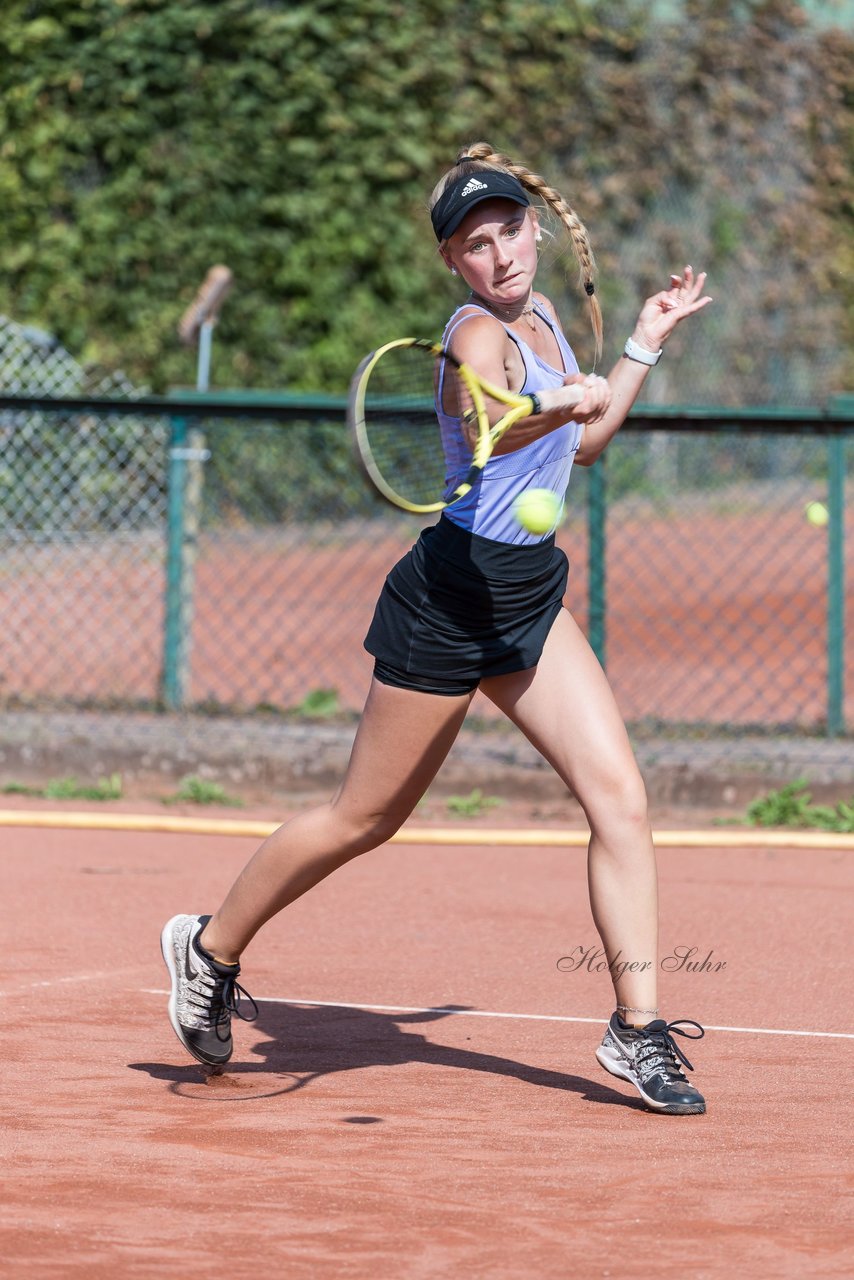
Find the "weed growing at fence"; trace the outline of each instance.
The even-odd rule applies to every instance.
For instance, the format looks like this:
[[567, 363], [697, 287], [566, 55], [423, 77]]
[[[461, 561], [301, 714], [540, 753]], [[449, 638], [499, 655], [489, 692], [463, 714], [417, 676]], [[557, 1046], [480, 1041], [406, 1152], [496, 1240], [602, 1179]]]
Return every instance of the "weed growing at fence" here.
[[123, 793], [121, 774], [113, 773], [107, 778], [100, 778], [96, 784], [81, 784], [74, 776], [49, 780], [42, 788], [14, 782], [5, 785], [2, 789], [3, 793], [61, 800], [80, 799], [99, 801], [121, 800]]
[[309, 692], [296, 707], [292, 708], [292, 713], [296, 718], [319, 719], [329, 718], [338, 715], [341, 709], [338, 692], [335, 688], [318, 688]]
[[193, 803], [201, 805], [219, 804], [231, 807], [243, 807], [243, 801], [227, 793], [220, 783], [189, 774], [181, 780], [177, 791], [172, 795], [163, 798], [163, 804], [184, 803]]
[[812, 828], [833, 832], [847, 833], [854, 832], [854, 795], [847, 801], [840, 801], [834, 806], [814, 804], [805, 779], [799, 779], [753, 802], [748, 808], [746, 818], [751, 825], [764, 827], [777, 826]]
[[448, 810], [457, 817], [473, 818], [479, 816], [490, 809], [501, 805], [502, 801], [499, 797], [484, 795], [481, 789], [475, 788], [466, 796], [449, 796], [446, 802]]

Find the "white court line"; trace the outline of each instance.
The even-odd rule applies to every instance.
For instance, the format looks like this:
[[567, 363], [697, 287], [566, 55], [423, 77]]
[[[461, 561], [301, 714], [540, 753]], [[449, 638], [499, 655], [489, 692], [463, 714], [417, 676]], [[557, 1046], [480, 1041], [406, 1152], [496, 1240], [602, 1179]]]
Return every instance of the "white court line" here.
[[110, 971], [66, 976], [54, 979], [37, 981], [19, 985], [13, 989], [0, 991], [0, 997], [10, 997], [33, 989], [48, 988], [63, 984], [94, 981], [116, 977], [116, 971]]
[[[443, 1007], [418, 1007], [336, 1002], [295, 998], [256, 997], [257, 1003], [271, 1003], [375, 1011], [409, 1013], [442, 1013], [448, 1016], [461, 1016], [524, 1020], [533, 1020], [604, 1025], [608, 1018], [599, 1018], [556, 1015], [546, 1015], [447, 1008]], [[845, 1039], [854, 1041], [854, 1033], [838, 1033], [818, 1031], [706, 1025], [705, 1030], [737, 1033]], [[168, 991], [161, 989], [144, 989], [144, 994], [169, 995]]]

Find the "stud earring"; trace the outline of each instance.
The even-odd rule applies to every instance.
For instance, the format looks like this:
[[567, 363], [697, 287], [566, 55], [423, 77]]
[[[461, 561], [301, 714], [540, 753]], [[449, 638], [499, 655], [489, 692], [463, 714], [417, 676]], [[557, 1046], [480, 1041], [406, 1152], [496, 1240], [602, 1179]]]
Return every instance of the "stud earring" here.
[[458, 276], [458, 272], [456, 268], [452, 266], [450, 269], [450, 273], [454, 276]]
[[538, 243], [542, 241], [542, 236], [541, 232], [538, 231], [536, 235], [536, 242]]

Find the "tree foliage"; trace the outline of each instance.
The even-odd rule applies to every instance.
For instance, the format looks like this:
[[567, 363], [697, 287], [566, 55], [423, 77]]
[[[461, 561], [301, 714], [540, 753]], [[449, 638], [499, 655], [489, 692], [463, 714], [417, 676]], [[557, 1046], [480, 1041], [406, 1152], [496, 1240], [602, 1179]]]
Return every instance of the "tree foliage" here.
[[[0, 19], [0, 310], [55, 331], [68, 348], [158, 389], [193, 380], [193, 356], [176, 344], [176, 323], [211, 263], [227, 262], [238, 281], [216, 334], [214, 376], [219, 385], [341, 390], [363, 350], [396, 333], [436, 334], [457, 299], [437, 260], [426, 212], [428, 193], [461, 144], [483, 136], [541, 171], [567, 195], [589, 228], [599, 259], [610, 354], [616, 354], [641, 293], [659, 285], [686, 254], [711, 269], [718, 309], [697, 350], [719, 352], [680, 387], [658, 379], [662, 398], [727, 401], [823, 397], [842, 385], [854, 311], [851, 231], [852, 37], [839, 31], [817, 33], [789, 0], [686, 0], [683, 21], [663, 26], [640, 0], [598, 3], [537, 0], [237, 0], [5, 0]], [[545, 268], [585, 362], [591, 357], [584, 312], [568, 258], [557, 255]]]

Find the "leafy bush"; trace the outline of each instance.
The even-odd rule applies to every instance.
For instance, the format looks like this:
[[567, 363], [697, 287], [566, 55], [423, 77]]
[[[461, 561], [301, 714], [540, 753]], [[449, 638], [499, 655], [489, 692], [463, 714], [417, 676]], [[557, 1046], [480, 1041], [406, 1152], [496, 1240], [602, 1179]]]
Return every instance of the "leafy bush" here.
[[[0, 16], [0, 309], [52, 330], [80, 357], [118, 368], [156, 390], [193, 381], [193, 357], [175, 341], [176, 323], [212, 262], [226, 261], [238, 281], [216, 333], [213, 372], [217, 385], [343, 389], [360, 354], [394, 333], [436, 334], [459, 294], [438, 261], [424, 208], [430, 187], [462, 143], [484, 136], [542, 171], [568, 195], [589, 227], [600, 262], [609, 348], [616, 355], [639, 298], [690, 252], [711, 269], [717, 306], [694, 337], [674, 339], [672, 350], [697, 354], [688, 371], [658, 370], [652, 393], [663, 400], [726, 403], [814, 397], [841, 387], [854, 310], [854, 250], [850, 236], [852, 33], [815, 30], [790, 0], [686, 0], [679, 21], [663, 24], [641, 0], [557, 4], [547, 0], [429, 0], [217, 0], [5, 0]], [[590, 363], [590, 340], [572, 268], [546, 254], [543, 282], [563, 306], [583, 363]]]

